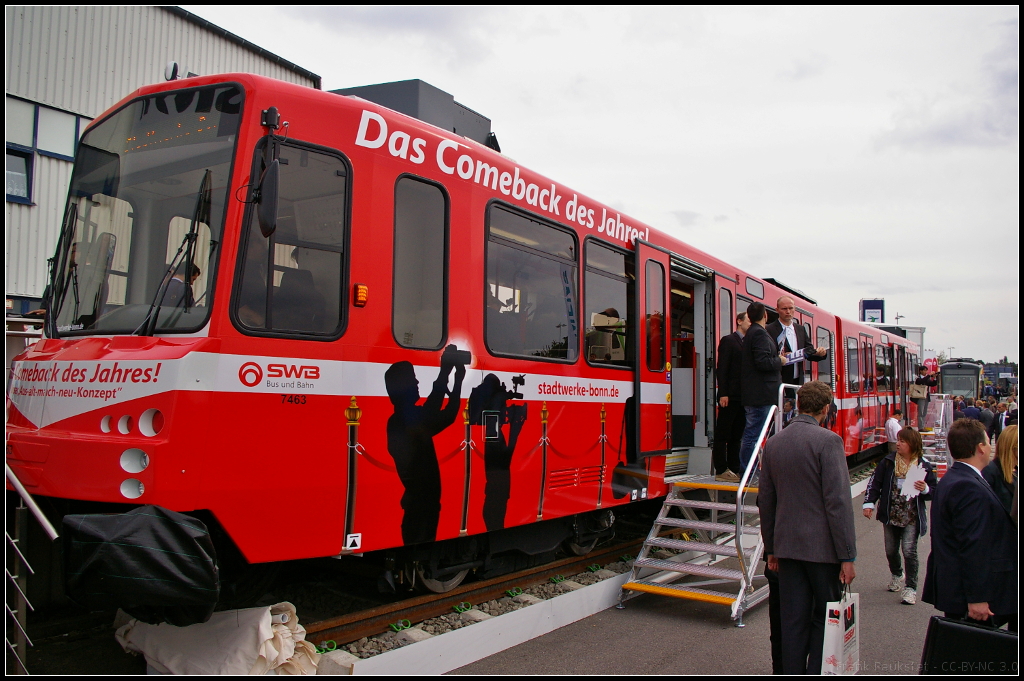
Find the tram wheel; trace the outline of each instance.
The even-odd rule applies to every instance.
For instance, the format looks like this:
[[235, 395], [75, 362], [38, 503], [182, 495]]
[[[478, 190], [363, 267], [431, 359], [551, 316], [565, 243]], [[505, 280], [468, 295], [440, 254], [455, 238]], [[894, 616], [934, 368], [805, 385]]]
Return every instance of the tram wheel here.
[[446, 593], [459, 586], [464, 580], [469, 573], [468, 569], [462, 570], [444, 579], [435, 579], [426, 577], [422, 565], [417, 564], [416, 569], [416, 580], [418, 585], [425, 590], [434, 593]]
[[570, 539], [569, 539], [564, 542], [564, 546], [567, 552], [576, 556], [583, 556], [593, 551], [599, 541], [599, 537], [595, 536], [591, 541], [579, 544]]

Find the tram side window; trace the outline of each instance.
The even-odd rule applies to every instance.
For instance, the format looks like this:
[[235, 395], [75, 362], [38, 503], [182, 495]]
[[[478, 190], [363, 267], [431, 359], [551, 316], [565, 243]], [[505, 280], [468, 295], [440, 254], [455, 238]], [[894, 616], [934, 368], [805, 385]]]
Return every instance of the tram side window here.
[[645, 314], [647, 353], [647, 367], [649, 371], [663, 371], [665, 367], [665, 289], [665, 274], [663, 266], [659, 263], [649, 259], [646, 264], [646, 310]]
[[819, 326], [817, 327], [816, 346], [828, 349], [827, 356], [818, 362], [818, 376], [819, 380], [826, 381], [834, 390], [835, 386], [834, 359], [834, 338], [832, 332]]
[[728, 289], [722, 288], [720, 291], [720, 307], [719, 311], [720, 319], [720, 337], [724, 337], [730, 334], [733, 330], [734, 316], [732, 310], [732, 294]]
[[857, 338], [847, 337], [846, 342], [846, 356], [848, 388], [848, 392], [860, 392], [860, 388], [861, 382], [860, 378], [859, 357], [859, 348]]
[[872, 345], [867, 338], [861, 337], [863, 356], [864, 388], [865, 392], [872, 392], [876, 389], [874, 383], [875, 374], [873, 369], [874, 361]]
[[887, 347], [878, 344], [875, 348], [875, 363], [876, 377], [878, 390], [885, 391], [891, 389], [891, 380], [889, 364], [887, 358]]
[[574, 235], [498, 205], [492, 205], [488, 211], [488, 234], [485, 294], [486, 302], [485, 337], [489, 350], [494, 353], [575, 361], [578, 355], [579, 327], [577, 300], [577, 247]]
[[393, 333], [397, 342], [406, 348], [439, 349], [445, 340], [447, 261], [447, 215], [445, 195], [441, 187], [404, 176], [398, 181], [395, 191], [395, 227]]
[[253, 330], [310, 335], [334, 335], [341, 326], [344, 300], [342, 289], [344, 233], [346, 209], [346, 166], [339, 157], [299, 147], [283, 146], [280, 151], [280, 183], [277, 230], [268, 238], [263, 237], [254, 214], [251, 219], [236, 304], [237, 319], [245, 326]]
[[627, 367], [631, 366], [633, 357], [631, 312], [633, 308], [634, 284], [633, 260], [631, 256], [608, 247], [593, 239], [586, 241], [585, 298], [585, 356], [589, 362], [611, 364]]

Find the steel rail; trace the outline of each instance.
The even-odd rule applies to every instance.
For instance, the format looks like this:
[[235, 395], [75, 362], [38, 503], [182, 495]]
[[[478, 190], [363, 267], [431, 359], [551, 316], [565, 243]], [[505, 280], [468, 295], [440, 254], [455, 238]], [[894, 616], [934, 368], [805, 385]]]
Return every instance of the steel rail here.
[[391, 624], [403, 620], [408, 620], [414, 623], [453, 612], [453, 607], [463, 602], [479, 603], [505, 596], [506, 591], [514, 587], [524, 588], [547, 581], [551, 577], [564, 573], [575, 574], [596, 563], [601, 564], [616, 560], [625, 553], [634, 552], [643, 545], [643, 539], [639, 538], [579, 557], [571, 557], [525, 570], [479, 582], [468, 583], [443, 594], [429, 594], [303, 625], [306, 630], [306, 639], [318, 644], [329, 639], [335, 641], [339, 646], [388, 631]]

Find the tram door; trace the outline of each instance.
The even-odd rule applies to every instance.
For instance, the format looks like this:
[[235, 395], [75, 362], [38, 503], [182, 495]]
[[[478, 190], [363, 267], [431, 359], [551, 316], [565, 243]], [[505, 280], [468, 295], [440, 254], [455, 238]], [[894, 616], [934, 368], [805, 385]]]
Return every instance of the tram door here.
[[669, 304], [670, 275], [671, 267], [669, 253], [638, 238], [636, 244], [636, 268], [637, 286], [635, 324], [637, 369], [634, 376], [633, 409], [638, 436], [637, 443], [639, 457], [668, 453], [672, 448], [671, 425], [672, 391], [668, 347], [668, 338], [671, 327], [671, 314]]

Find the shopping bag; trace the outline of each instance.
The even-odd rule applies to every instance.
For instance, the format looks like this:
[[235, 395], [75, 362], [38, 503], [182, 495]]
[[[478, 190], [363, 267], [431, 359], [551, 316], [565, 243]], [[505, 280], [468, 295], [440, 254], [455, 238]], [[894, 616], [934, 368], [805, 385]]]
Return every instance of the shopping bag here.
[[821, 675], [851, 675], [857, 672], [859, 665], [859, 594], [849, 592], [849, 587], [847, 584], [839, 601], [827, 602], [821, 671]]

